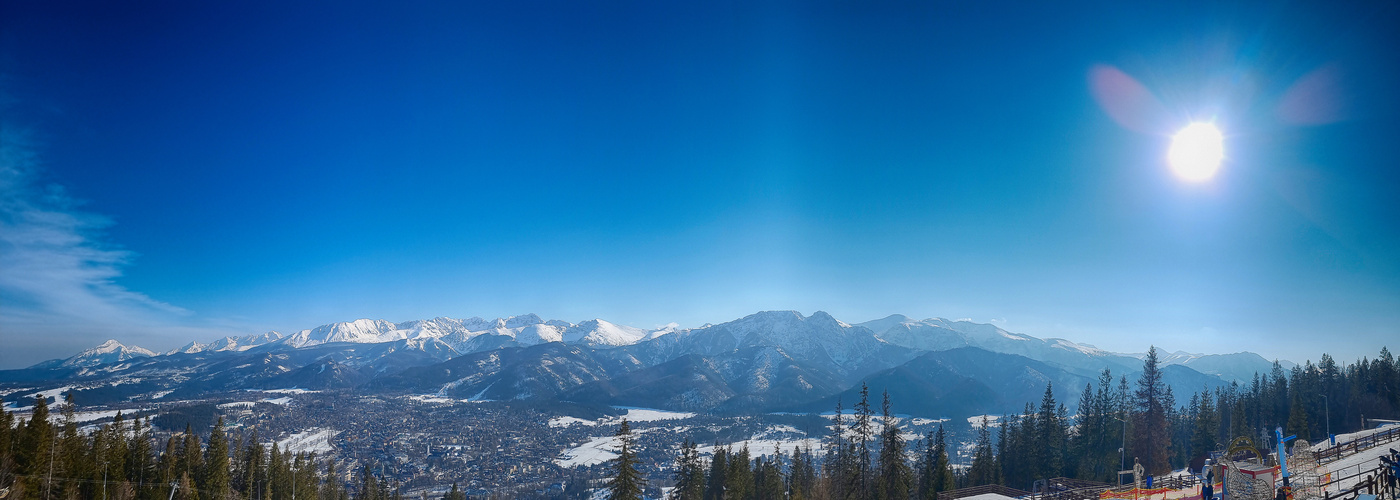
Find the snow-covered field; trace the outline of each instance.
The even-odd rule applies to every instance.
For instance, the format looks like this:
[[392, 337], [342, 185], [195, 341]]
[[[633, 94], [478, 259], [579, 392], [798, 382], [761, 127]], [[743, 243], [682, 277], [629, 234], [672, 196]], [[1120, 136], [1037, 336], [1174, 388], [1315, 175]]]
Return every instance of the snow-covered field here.
[[937, 424], [948, 422], [951, 419], [945, 418], [936, 419], [918, 418], [913, 418], [909, 421], [912, 425], [919, 426]]
[[586, 466], [604, 463], [617, 457], [621, 444], [620, 439], [614, 435], [605, 437], [597, 437], [576, 447], [566, 450], [561, 458], [555, 460], [556, 465], [567, 468], [578, 466]]
[[287, 388], [285, 389], [267, 389], [257, 390], [260, 392], [287, 394], [304, 394], [317, 393], [322, 392], [317, 390], [309, 390], [297, 388]]
[[[75, 412], [75, 422], [81, 423], [114, 417], [119, 412], [126, 416], [132, 415], [139, 412], [148, 411], [148, 409], [126, 409], [124, 410], [88, 411], [80, 412]], [[60, 422], [64, 419], [61, 414], [50, 414], [50, 421], [55, 422]]]
[[340, 432], [335, 429], [314, 428], [297, 433], [278, 441], [278, 445], [293, 453], [306, 452], [327, 453], [334, 450], [328, 441]]
[[[630, 422], [653, 422], [671, 420], [681, 420], [694, 417], [695, 413], [670, 411], [646, 408], [626, 407], [615, 408], [628, 410], [624, 416], [603, 418], [596, 420], [587, 420], [568, 416], [552, 418], [547, 424], [551, 427], [564, 427], [574, 425], [598, 426], [611, 427], [620, 424], [624, 417]], [[555, 460], [555, 463], [563, 467], [585, 466], [603, 463], [618, 456], [617, 452], [620, 448], [620, 439], [612, 435], [602, 437], [593, 437], [590, 441], [564, 451], [562, 457]], [[634, 435], [657, 429], [634, 429]]]
[[[662, 410], [645, 408], [627, 407], [614, 407], [620, 409], [626, 409], [627, 413], [624, 417], [631, 422], [648, 422], [664, 420], [677, 420], [691, 418], [697, 414], [690, 412], [679, 412]], [[607, 419], [620, 423], [620, 419], [615, 418]]]
[[[23, 397], [7, 398], [4, 408], [6, 411], [14, 413], [30, 413], [33, 409], [32, 402], [37, 397], [52, 398], [57, 402], [61, 402], [62, 398], [61, 394], [76, 387], [71, 385], [24, 395]], [[14, 393], [23, 393], [32, 389], [22, 389]], [[18, 405], [25, 402], [26, 406], [20, 406]], [[50, 405], [50, 409], [53, 410], [53, 405]]]
[[452, 404], [457, 402], [457, 400], [439, 395], [408, 395], [407, 399], [424, 403], [435, 404]]
[[244, 406], [251, 407], [260, 402], [269, 403], [279, 405], [288, 405], [294, 400], [290, 397], [283, 396], [285, 397], [263, 399], [259, 401], [243, 401], [224, 403], [217, 405], [220, 408], [226, 408], [240, 406]]
[[625, 415], [617, 417], [606, 417], [595, 420], [587, 420], [570, 416], [557, 417], [549, 420], [547, 424], [550, 427], [567, 427], [572, 425], [601, 426], [618, 426], [624, 418], [631, 422], [652, 422], [668, 420], [681, 420], [693, 417], [697, 414], [690, 412], [680, 412], [646, 408], [628, 407], [614, 407], [627, 410]]
[[547, 425], [552, 428], [567, 427], [573, 425], [579, 425], [594, 426], [599, 425], [597, 421], [583, 419], [570, 416], [561, 416], [549, 420]]
[[994, 428], [1000, 425], [999, 420], [1004, 416], [996, 415], [981, 415], [977, 416], [969, 417], [967, 419], [968, 424], [974, 427], [979, 427], [984, 419], [986, 420], [989, 428]]

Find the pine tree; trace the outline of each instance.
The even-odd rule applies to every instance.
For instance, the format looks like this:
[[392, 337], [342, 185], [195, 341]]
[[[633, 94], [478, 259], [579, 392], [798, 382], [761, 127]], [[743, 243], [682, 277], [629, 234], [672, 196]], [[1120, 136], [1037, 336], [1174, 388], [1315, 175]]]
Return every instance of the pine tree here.
[[30, 498], [38, 498], [47, 494], [49, 483], [48, 479], [56, 442], [56, 434], [49, 421], [48, 403], [44, 396], [36, 396], [32, 413], [20, 436], [17, 452], [17, 465], [21, 475], [26, 476], [25, 491]]
[[451, 486], [451, 490], [442, 497], [442, 500], [467, 500], [466, 494], [459, 489], [457, 482], [454, 481]]
[[782, 459], [780, 450], [776, 457], [760, 457], [755, 460], [752, 472], [753, 484], [749, 498], [756, 500], [782, 500], [786, 498], [785, 478], [782, 472], [780, 464]]
[[730, 453], [728, 460], [728, 471], [726, 477], [726, 498], [748, 498], [753, 490], [754, 476], [751, 468], [750, 453], [746, 443], [739, 451]]
[[676, 482], [675, 488], [671, 493], [671, 498], [678, 500], [699, 500], [703, 497], [705, 480], [704, 467], [698, 453], [697, 444], [686, 437], [681, 446], [680, 453], [677, 457], [675, 471], [673, 476]]
[[199, 498], [197, 489], [195, 484], [189, 473], [185, 472], [180, 475], [178, 486], [174, 488], [174, 494], [172, 498], [184, 500], [198, 500]]
[[710, 469], [707, 479], [704, 495], [704, 500], [721, 500], [726, 498], [725, 491], [725, 487], [728, 481], [727, 476], [729, 468], [727, 463], [728, 455], [728, 450], [725, 448], [720, 448], [717, 442], [714, 447], [715, 451], [711, 460]]
[[932, 485], [935, 492], [949, 491], [955, 488], [955, 479], [947, 450], [946, 435], [941, 423], [935, 434], [935, 440], [933, 452], [935, 456], [935, 460], [933, 468], [934, 479]]
[[203, 462], [204, 466], [203, 470], [202, 487], [214, 500], [224, 500], [230, 498], [230, 467], [228, 442], [224, 431], [223, 417], [219, 418], [211, 430], [209, 442]]
[[138, 418], [134, 420], [132, 436], [128, 446], [128, 467], [126, 479], [133, 484], [134, 491], [139, 496], [144, 496], [153, 488], [147, 485], [157, 477], [155, 451], [152, 446], [153, 437], [149, 419]]
[[934, 467], [936, 460], [934, 446], [935, 432], [929, 431], [920, 443], [920, 453], [914, 468], [917, 479], [914, 493], [914, 497], [921, 500], [933, 500], [936, 496], [936, 489], [932, 486], [936, 478]]
[[1036, 438], [1033, 445], [1040, 451], [1034, 474], [1032, 479], [1040, 479], [1063, 476], [1066, 442], [1068, 432], [1066, 423], [1061, 419], [1059, 409], [1054, 397], [1052, 389], [1052, 383], [1048, 381], [1036, 419]]
[[78, 431], [72, 392], [65, 393], [64, 403], [60, 407], [62, 425], [58, 429], [56, 456], [52, 470], [54, 477], [61, 478], [54, 481], [51, 493], [56, 497], [75, 497], [81, 495], [81, 487], [80, 478], [92, 477], [93, 472], [88, 455], [85, 451], [87, 447], [86, 439]]
[[1148, 475], [1163, 475], [1171, 469], [1168, 460], [1171, 445], [1168, 432], [1166, 389], [1158, 364], [1157, 353], [1153, 345], [1144, 361], [1143, 371], [1138, 381], [1138, 387], [1134, 394], [1135, 411], [1134, 428], [1135, 454], [1140, 460]]
[[904, 443], [898, 423], [891, 413], [891, 406], [888, 391], [883, 392], [882, 413], [884, 428], [881, 434], [881, 447], [878, 460], [879, 469], [876, 482], [875, 497], [884, 500], [908, 500], [912, 484], [912, 473], [904, 457], [905, 452]]
[[637, 460], [632, 449], [631, 432], [628, 421], [624, 418], [616, 434], [620, 442], [619, 456], [611, 462], [613, 475], [608, 484], [608, 500], [641, 500], [645, 482], [636, 469]]
[[1309, 420], [1306, 412], [1299, 400], [1298, 394], [1295, 392], [1290, 401], [1290, 410], [1286, 430], [1289, 433], [1296, 434], [1298, 438], [1311, 441], [1309, 431]]
[[335, 460], [328, 458], [326, 460], [326, 478], [321, 487], [320, 498], [324, 500], [333, 500], [339, 497], [343, 488], [336, 472]]
[[13, 479], [13, 475], [16, 471], [13, 452], [14, 436], [14, 417], [4, 410], [5, 404], [4, 400], [0, 397], [0, 487], [7, 487]]
[[825, 472], [824, 476], [832, 497], [839, 499], [849, 498], [851, 492], [849, 486], [854, 475], [850, 446], [846, 439], [847, 429], [844, 418], [842, 400], [838, 397], [825, 460], [823, 466]]
[[1029, 475], [1027, 461], [1031, 458], [1030, 446], [1035, 427], [1035, 414], [1030, 403], [1026, 403], [1023, 416], [1007, 415], [998, 426], [998, 437], [994, 456], [992, 484], [1006, 484], [1009, 480], [1014, 484]]
[[[291, 473], [289, 453], [274, 441], [271, 447], [268, 467], [269, 471], [270, 492], [273, 498], [290, 498], [293, 484]], [[378, 484], [374, 484], [369, 491], [378, 492]], [[370, 476], [373, 481], [378, 479]]]
[[967, 480], [970, 486], [976, 486], [996, 483], [997, 466], [991, 443], [991, 437], [988, 422], [988, 418], [984, 416], [979, 427], [972, 462], [969, 468]]
[[817, 484], [818, 477], [810, 448], [804, 449], [800, 447], [794, 447], [791, 471], [789, 475], [789, 498], [796, 500], [804, 500], [813, 497]]
[[855, 466], [856, 480], [851, 483], [857, 495], [857, 498], [864, 499], [870, 498], [871, 484], [871, 462], [870, 443], [874, 437], [874, 433], [872, 420], [873, 414], [869, 401], [869, 390], [867, 384], [862, 383], [861, 398], [855, 407], [856, 419], [855, 427], [858, 453]]
[[242, 469], [246, 471], [246, 481], [244, 485], [243, 498], [269, 498], [266, 464], [266, 450], [260, 441], [256, 428], [253, 428], [243, 453], [243, 464]]

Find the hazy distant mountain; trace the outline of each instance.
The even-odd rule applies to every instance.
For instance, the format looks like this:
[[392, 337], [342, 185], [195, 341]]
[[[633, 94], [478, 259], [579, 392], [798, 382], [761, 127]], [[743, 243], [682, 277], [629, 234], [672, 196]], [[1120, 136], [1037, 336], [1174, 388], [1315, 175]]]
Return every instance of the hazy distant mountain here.
[[[878, 406], [882, 392], [889, 391], [896, 412], [933, 417], [964, 417], [977, 414], [1019, 413], [1027, 402], [1039, 404], [1047, 384], [1051, 383], [1057, 400], [1073, 408], [1084, 386], [1090, 379], [1055, 366], [1020, 355], [993, 352], [975, 347], [961, 347], [956, 349], [928, 352], [902, 365], [869, 375], [863, 382], [869, 385], [872, 405]], [[811, 412], [833, 410], [838, 397], [848, 410], [859, 398], [860, 385], [856, 384], [840, 394], [800, 407]]]
[[894, 315], [858, 325], [870, 328], [881, 339], [890, 343], [920, 350], [939, 351], [965, 347], [977, 347], [988, 351], [1020, 355], [1036, 360], [1055, 364], [1081, 375], [1092, 377], [1106, 368], [1118, 373], [1140, 368], [1141, 360], [1126, 355], [1105, 351], [1092, 346], [1061, 339], [1042, 339], [1027, 335], [1009, 332], [994, 325], [934, 318], [916, 321], [903, 315]]
[[[1201, 373], [1218, 376], [1227, 381], [1235, 381], [1243, 384], [1251, 382], [1255, 373], [1264, 376], [1271, 372], [1273, 363], [1258, 354], [1250, 352], [1242, 352], [1230, 354], [1192, 354], [1179, 351], [1161, 357], [1163, 364], [1170, 365], [1180, 364]], [[1291, 369], [1296, 364], [1287, 360], [1279, 360], [1280, 367], [1285, 370]]]
[[[883, 340], [892, 344], [921, 350], [938, 351], [970, 346], [996, 352], [1021, 355], [1033, 359], [1058, 365], [1070, 371], [1092, 377], [1105, 368], [1119, 374], [1140, 370], [1145, 353], [1117, 353], [1063, 339], [1051, 338], [1045, 339], [1009, 332], [994, 325], [935, 318], [916, 320], [897, 314], [885, 318], [857, 324], [871, 329]], [[1164, 366], [1183, 365], [1205, 374], [1218, 376], [1226, 381], [1249, 382], [1256, 373], [1267, 374], [1273, 363], [1254, 353], [1248, 352], [1209, 355], [1180, 352], [1166, 353], [1159, 351], [1159, 363]], [[1290, 369], [1294, 364], [1286, 360], [1279, 362], [1284, 369]]]

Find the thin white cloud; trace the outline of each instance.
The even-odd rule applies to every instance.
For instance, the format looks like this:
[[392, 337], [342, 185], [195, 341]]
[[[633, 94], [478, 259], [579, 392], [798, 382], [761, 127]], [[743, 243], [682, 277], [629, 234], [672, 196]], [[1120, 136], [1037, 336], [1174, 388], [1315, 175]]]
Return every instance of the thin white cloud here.
[[24, 366], [52, 357], [63, 357], [112, 337], [128, 343], [159, 347], [197, 335], [204, 337], [217, 332], [194, 324], [191, 312], [121, 286], [117, 281], [134, 254], [104, 241], [103, 230], [112, 223], [106, 216], [82, 210], [79, 203], [60, 186], [39, 184], [41, 165], [36, 149], [25, 133], [11, 126], [0, 126], [0, 340], [8, 348], [0, 350], [0, 369]]

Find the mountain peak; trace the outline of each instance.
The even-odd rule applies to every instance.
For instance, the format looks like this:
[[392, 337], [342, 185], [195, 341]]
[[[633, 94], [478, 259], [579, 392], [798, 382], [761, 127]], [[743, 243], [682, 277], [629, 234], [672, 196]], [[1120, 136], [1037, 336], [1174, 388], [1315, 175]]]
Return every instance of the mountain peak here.
[[60, 366], [69, 367], [85, 367], [124, 361], [134, 358], [157, 356], [155, 352], [136, 346], [127, 346], [114, 339], [110, 339], [98, 346], [85, 350], [78, 354], [63, 361]]

